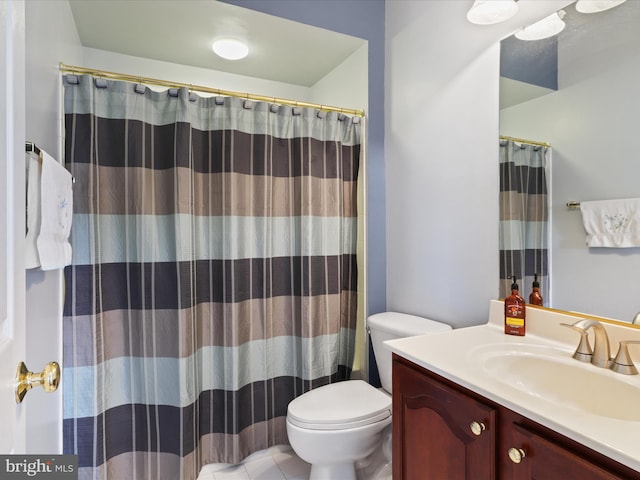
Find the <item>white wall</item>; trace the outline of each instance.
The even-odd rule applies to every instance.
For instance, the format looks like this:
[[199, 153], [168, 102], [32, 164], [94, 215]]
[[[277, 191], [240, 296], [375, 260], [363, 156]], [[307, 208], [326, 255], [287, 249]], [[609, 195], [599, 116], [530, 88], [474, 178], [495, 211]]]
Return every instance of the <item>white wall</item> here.
[[[566, 202], [635, 197], [640, 197], [640, 164], [634, 143], [638, 135], [638, 114], [640, 107], [637, 80], [640, 76], [640, 30], [629, 31], [626, 43], [617, 42], [611, 49], [605, 46], [605, 39], [615, 38], [612, 33], [620, 29], [610, 26], [599, 33], [581, 37], [580, 44], [561, 42], [559, 46], [559, 91], [535, 100], [501, 111], [501, 133], [518, 137], [547, 141], [553, 146], [552, 191], [552, 251], [553, 255], [551, 275], [553, 307], [568, 310], [575, 310], [630, 321], [640, 309], [640, 248], [622, 249], [589, 249], [585, 243], [585, 233], [579, 211], [566, 209]], [[637, 2], [627, 2], [626, 9]]]
[[309, 101], [316, 104], [344, 107], [354, 109], [367, 110], [368, 100], [368, 45], [365, 44], [355, 52], [340, 65], [310, 88]]
[[[80, 61], [82, 52], [68, 1], [30, 0], [26, 2], [26, 138], [58, 159], [62, 160], [60, 136], [60, 94], [58, 64], [61, 60]], [[33, 371], [40, 371], [48, 361], [56, 361], [62, 365], [62, 330], [63, 284], [61, 270], [46, 272], [29, 269], [26, 274], [27, 289], [26, 295], [27, 349], [26, 365]], [[31, 436], [31, 429], [27, 426], [27, 451], [35, 453], [62, 453], [62, 390], [46, 395], [42, 389], [33, 389], [25, 400], [28, 411], [28, 422], [42, 422], [51, 426], [46, 435]]]
[[308, 101], [309, 89], [301, 86], [201, 68], [126, 55], [84, 47], [82, 63], [77, 66], [159, 79], [203, 86], [225, 90], [298, 100]]
[[[432, 14], [433, 4], [450, 2], [417, 2], [410, 18], [411, 24], [397, 25], [398, 13], [394, 3], [387, 3], [387, 106], [386, 164], [387, 180], [387, 296], [388, 309], [426, 316], [458, 327], [486, 322], [490, 299], [497, 297], [498, 261], [498, 145], [496, 139], [498, 135], [498, 96], [499, 50], [497, 45], [472, 54], [465, 48], [445, 50], [447, 41], [434, 44], [430, 32], [444, 34], [442, 18]], [[425, 52], [428, 47], [442, 49], [439, 63], [430, 63]], [[444, 5], [439, 5], [440, 11], [446, 14]]]
[[419, 1], [386, 2], [386, 117], [385, 138], [387, 221], [387, 309], [425, 316], [459, 327], [487, 322], [489, 300], [498, 296], [498, 120], [499, 40], [516, 29], [552, 12], [568, 2], [520, 2], [519, 14], [508, 22], [490, 27], [472, 25], [465, 19], [471, 1]]

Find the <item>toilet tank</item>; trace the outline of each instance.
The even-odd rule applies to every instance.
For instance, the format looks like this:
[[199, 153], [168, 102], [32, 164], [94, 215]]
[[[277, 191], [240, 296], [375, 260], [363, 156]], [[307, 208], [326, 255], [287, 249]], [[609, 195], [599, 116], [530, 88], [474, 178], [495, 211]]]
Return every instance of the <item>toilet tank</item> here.
[[451, 325], [417, 316], [394, 312], [385, 312], [370, 316], [367, 320], [367, 326], [370, 334], [376, 361], [382, 386], [387, 392], [391, 393], [392, 389], [392, 353], [383, 344], [385, 341], [394, 339], [440, 332], [451, 330]]

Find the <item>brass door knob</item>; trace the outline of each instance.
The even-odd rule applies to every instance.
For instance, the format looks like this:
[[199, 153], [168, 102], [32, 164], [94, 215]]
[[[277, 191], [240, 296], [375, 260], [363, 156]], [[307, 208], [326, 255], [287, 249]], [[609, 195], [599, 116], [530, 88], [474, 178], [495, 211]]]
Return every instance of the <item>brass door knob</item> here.
[[518, 464], [522, 462], [522, 461], [526, 456], [526, 452], [522, 449], [513, 447], [508, 450], [509, 459], [510, 458], [512, 462]]
[[45, 392], [54, 392], [58, 387], [61, 375], [60, 365], [56, 362], [49, 362], [40, 373], [34, 373], [29, 371], [24, 362], [20, 362], [16, 374], [16, 386], [15, 393], [16, 403], [21, 403], [29, 390], [34, 387], [38, 386], [42, 386]]
[[486, 428], [486, 426], [481, 422], [473, 421], [470, 425], [470, 429], [474, 435], [478, 436], [482, 434], [482, 433]]

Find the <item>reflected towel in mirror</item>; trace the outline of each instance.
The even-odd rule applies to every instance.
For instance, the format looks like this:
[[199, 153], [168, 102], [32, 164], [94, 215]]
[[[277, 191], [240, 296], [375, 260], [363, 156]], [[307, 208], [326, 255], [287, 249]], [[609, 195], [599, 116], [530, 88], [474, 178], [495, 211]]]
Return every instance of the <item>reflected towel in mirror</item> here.
[[589, 247], [602, 247], [619, 248], [640, 247], [640, 198], [580, 202], [580, 206], [584, 227], [587, 234], [586, 242]]

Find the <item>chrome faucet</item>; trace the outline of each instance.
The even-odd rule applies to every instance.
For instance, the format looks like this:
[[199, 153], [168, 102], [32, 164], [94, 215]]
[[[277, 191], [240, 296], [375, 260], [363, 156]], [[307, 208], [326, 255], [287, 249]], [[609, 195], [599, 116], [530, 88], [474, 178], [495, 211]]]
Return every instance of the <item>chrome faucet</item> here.
[[[561, 324], [577, 331], [581, 334], [581, 338], [580, 343], [573, 357], [582, 361], [590, 361], [593, 365], [603, 368], [610, 368], [612, 364], [609, 341], [606, 331], [600, 322], [590, 319], [583, 319], [571, 324]], [[593, 327], [594, 335], [594, 345], [592, 351], [587, 338], [587, 331]]]

